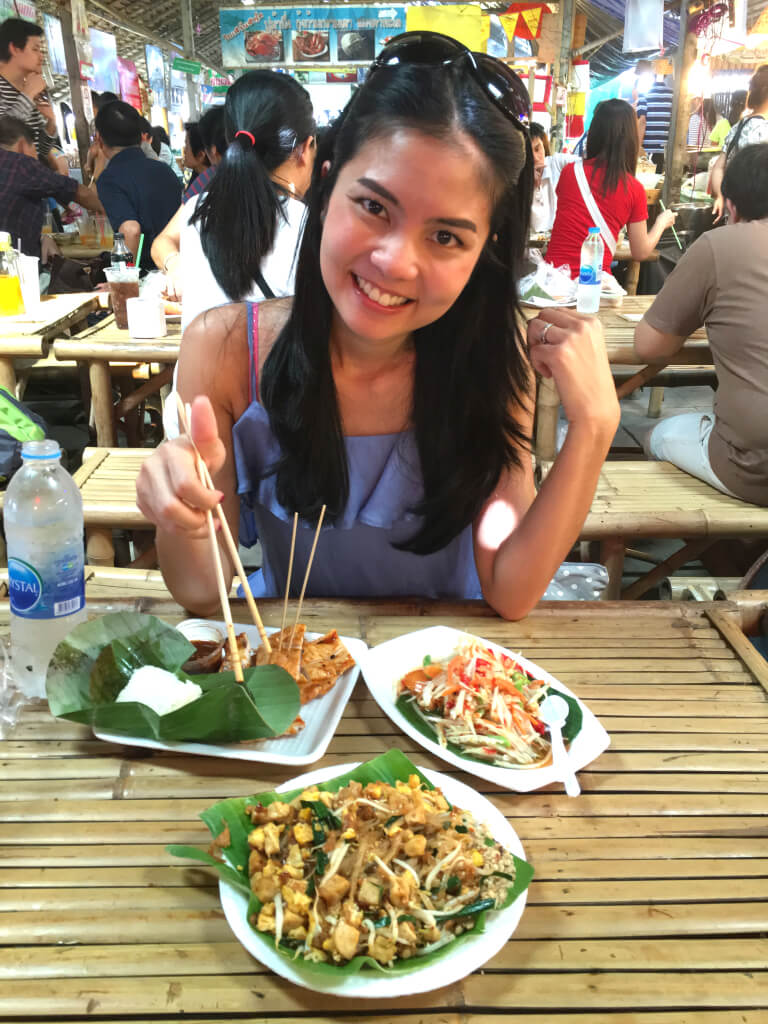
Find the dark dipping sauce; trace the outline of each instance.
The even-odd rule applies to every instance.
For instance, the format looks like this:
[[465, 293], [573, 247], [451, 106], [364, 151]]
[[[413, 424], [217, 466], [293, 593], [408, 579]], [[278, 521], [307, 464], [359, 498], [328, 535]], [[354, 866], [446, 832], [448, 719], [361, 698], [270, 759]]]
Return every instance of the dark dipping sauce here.
[[195, 647], [196, 653], [181, 668], [190, 675], [213, 673], [219, 671], [223, 658], [223, 641], [192, 640], [188, 641]]

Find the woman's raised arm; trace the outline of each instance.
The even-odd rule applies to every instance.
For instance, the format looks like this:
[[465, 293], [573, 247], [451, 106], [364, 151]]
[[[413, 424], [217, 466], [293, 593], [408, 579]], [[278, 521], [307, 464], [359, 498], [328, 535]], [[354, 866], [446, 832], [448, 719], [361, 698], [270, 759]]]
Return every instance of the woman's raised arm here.
[[[531, 461], [526, 453], [521, 469], [507, 472], [475, 521], [474, 538], [476, 564], [485, 598], [502, 617], [519, 620], [533, 608], [577, 539], [592, 502], [599, 474], [619, 422], [620, 412], [599, 321], [568, 310], [548, 309], [528, 324], [528, 337], [532, 367], [538, 373], [555, 381], [569, 426], [566, 440], [537, 495], [534, 488]], [[527, 415], [530, 425], [533, 416], [531, 399]]]
[[[146, 517], [157, 526], [156, 544], [161, 568], [168, 588], [179, 603], [202, 616], [217, 611], [218, 595], [213, 558], [206, 525], [206, 511], [221, 502], [234, 537], [238, 532], [239, 506], [233, 450], [232, 427], [247, 405], [248, 356], [245, 306], [232, 305], [203, 313], [185, 330], [179, 365], [178, 392], [184, 401], [192, 402], [191, 431], [195, 442], [211, 473], [216, 493], [207, 490], [199, 481], [193, 448], [185, 437], [164, 442], [144, 464], [137, 481], [137, 504]], [[220, 544], [227, 585], [231, 583], [233, 569], [226, 548]]]

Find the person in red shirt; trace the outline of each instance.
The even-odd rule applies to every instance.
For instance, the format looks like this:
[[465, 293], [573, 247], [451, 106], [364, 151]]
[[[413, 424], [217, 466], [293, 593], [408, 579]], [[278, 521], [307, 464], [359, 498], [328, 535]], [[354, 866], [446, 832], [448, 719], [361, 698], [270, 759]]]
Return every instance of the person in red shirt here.
[[[633, 260], [645, 260], [651, 254], [665, 229], [675, 222], [675, 214], [669, 210], [659, 214], [652, 229], [647, 228], [647, 206], [644, 188], [634, 175], [639, 151], [635, 113], [630, 104], [617, 98], [600, 102], [594, 112], [586, 141], [586, 159], [580, 164], [570, 164], [563, 169], [557, 188], [557, 212], [547, 253], [547, 262], [557, 267], [568, 265], [572, 277], [578, 276], [581, 247], [591, 225], [599, 226], [605, 249], [602, 269], [609, 271], [619, 232], [625, 226]], [[598, 208], [590, 210], [588, 200]]]

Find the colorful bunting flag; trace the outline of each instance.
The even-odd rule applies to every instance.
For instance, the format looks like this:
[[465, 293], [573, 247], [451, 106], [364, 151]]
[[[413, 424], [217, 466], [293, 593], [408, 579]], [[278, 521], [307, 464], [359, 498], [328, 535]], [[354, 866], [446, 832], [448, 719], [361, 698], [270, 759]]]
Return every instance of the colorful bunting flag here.
[[515, 36], [519, 38], [531, 40], [539, 38], [541, 31], [542, 14], [544, 10], [548, 8], [547, 4], [539, 3], [529, 3], [521, 2], [511, 4], [500, 19], [507, 35], [510, 39]]

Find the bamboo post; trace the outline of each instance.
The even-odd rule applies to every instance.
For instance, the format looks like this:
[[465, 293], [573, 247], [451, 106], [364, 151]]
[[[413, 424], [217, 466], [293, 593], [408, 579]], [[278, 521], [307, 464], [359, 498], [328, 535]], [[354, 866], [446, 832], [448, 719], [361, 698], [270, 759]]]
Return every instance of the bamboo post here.
[[111, 375], [108, 364], [98, 360], [90, 360], [89, 365], [89, 376], [91, 391], [92, 408], [96, 431], [97, 443], [99, 447], [116, 447], [116, 435], [112, 397]]
[[609, 576], [609, 581], [603, 596], [604, 600], [617, 600], [621, 595], [621, 591], [625, 554], [625, 545], [623, 537], [612, 537], [602, 540], [600, 547], [600, 560], [605, 566]]
[[[571, 50], [576, 7], [575, 0], [562, 0], [559, 5], [560, 33], [560, 50], [554, 69], [554, 80], [555, 102], [558, 85], [566, 88], [569, 76], [571, 59]], [[552, 134], [558, 138], [558, 145], [561, 150], [565, 137], [565, 109], [561, 106], [556, 106], [556, 123]]]
[[88, 84], [81, 78], [79, 58], [73, 33], [71, 8], [69, 2], [59, 4], [59, 11], [73, 113], [75, 118], [75, 127], [80, 164], [83, 175], [83, 183], [86, 184], [84, 177], [90, 143], [89, 125], [84, 102], [83, 90]]
[[[665, 173], [662, 199], [666, 206], [679, 201], [683, 170], [687, 149], [688, 107], [688, 76], [697, 56], [697, 39], [693, 33], [687, 32], [683, 44], [679, 45], [675, 60], [675, 78], [672, 117], [665, 155]], [[681, 0], [680, 8], [681, 28], [687, 24], [687, 0]]]
[[[195, 55], [191, 0], [180, 0], [181, 17], [184, 46], [184, 57], [193, 60]], [[197, 120], [200, 115], [198, 104], [197, 88], [191, 73], [187, 72], [186, 76], [187, 90], [189, 101], [190, 116], [191, 120]]]
[[13, 357], [2, 356], [0, 359], [0, 386], [6, 390], [12, 395], [16, 396], [16, 377]]
[[556, 440], [558, 417], [560, 401], [556, 386], [552, 378], [539, 378], [536, 413], [536, 453], [537, 461], [553, 461], [556, 455]]

